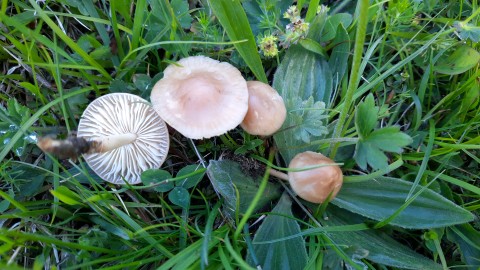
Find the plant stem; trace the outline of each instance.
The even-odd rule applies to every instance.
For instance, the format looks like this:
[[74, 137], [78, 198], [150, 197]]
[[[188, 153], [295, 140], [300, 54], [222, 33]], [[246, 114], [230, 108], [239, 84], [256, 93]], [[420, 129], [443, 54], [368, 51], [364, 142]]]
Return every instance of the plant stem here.
[[[349, 83], [345, 97], [344, 105], [339, 117], [335, 130], [333, 138], [337, 138], [342, 136], [346, 119], [351, 107], [351, 102], [352, 104], [354, 94], [358, 86], [360, 76], [359, 71], [361, 63], [364, 43], [366, 34], [366, 29], [368, 20], [368, 16], [369, 0], [361, 0], [358, 7], [359, 9], [356, 35], [355, 40], [354, 52], [350, 77]], [[334, 144], [331, 152], [330, 157], [333, 160], [339, 147], [339, 143]]]

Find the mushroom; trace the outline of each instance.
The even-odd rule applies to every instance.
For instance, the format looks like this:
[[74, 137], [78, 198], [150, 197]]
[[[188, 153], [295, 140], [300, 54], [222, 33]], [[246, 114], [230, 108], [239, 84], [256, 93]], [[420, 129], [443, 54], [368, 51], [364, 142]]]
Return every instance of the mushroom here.
[[289, 165], [289, 169], [293, 169], [286, 174], [273, 170], [269, 171], [272, 175], [284, 180], [288, 180], [294, 192], [304, 200], [315, 203], [323, 203], [328, 197], [330, 201], [337, 195], [343, 183], [343, 175], [341, 169], [335, 162], [321, 154], [310, 151], [306, 151], [295, 156], [291, 161]]
[[151, 95], [151, 100], [153, 107], [163, 120], [187, 138], [196, 139], [208, 138], [223, 134], [239, 125], [243, 120], [248, 108], [248, 93], [247, 84], [238, 69], [228, 63], [219, 61], [203, 56], [194, 56], [182, 59], [175, 64], [168, 66], [164, 71], [164, 77], [154, 85]]
[[77, 135], [93, 143], [84, 158], [94, 172], [106, 181], [116, 184], [124, 184], [124, 180], [131, 184], [141, 183], [140, 175], [144, 170], [159, 168], [163, 163], [167, 155], [169, 147], [169, 140], [168, 131], [165, 123], [149, 104], [146, 100], [134, 95], [125, 93], [113, 93], [101, 97], [93, 101], [85, 110], [80, 120], [78, 128]]
[[250, 134], [254, 135], [269, 136], [276, 132], [282, 125], [286, 117], [286, 108], [283, 100], [276, 90], [269, 85], [259, 81], [248, 81], [247, 84], [249, 95], [248, 110], [246, 115], [241, 124], [241, 127]]

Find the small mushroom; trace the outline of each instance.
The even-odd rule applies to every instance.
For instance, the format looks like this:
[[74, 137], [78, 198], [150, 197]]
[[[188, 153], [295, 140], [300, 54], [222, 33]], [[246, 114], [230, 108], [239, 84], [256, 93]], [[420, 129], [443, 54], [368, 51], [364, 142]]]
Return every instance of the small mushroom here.
[[276, 90], [269, 85], [259, 81], [248, 81], [247, 83], [249, 95], [248, 110], [246, 115], [241, 124], [241, 127], [250, 134], [254, 135], [269, 136], [276, 132], [282, 125], [286, 117], [286, 108], [283, 100]]
[[219, 61], [203, 56], [194, 56], [182, 59], [175, 64], [168, 66], [164, 71], [164, 77], [154, 85], [151, 95], [151, 100], [153, 107], [163, 120], [187, 138], [196, 139], [208, 138], [223, 134], [239, 125], [243, 120], [248, 108], [248, 91], [246, 82], [238, 69], [228, 63]]
[[[270, 173], [274, 176], [284, 180], [288, 180], [295, 193], [304, 200], [315, 203], [323, 203], [328, 197], [331, 201], [337, 195], [343, 183], [343, 175], [339, 166], [335, 164], [335, 162], [321, 154], [316, 152], [306, 151], [295, 156], [291, 161], [289, 165], [289, 169], [293, 169], [297, 171], [290, 171], [289, 170], [288, 175], [277, 171], [271, 170]], [[325, 166], [317, 167], [324, 164]], [[301, 169], [306, 169], [299, 171]]]
[[136, 184], [141, 182], [140, 176], [143, 171], [161, 167], [168, 153], [169, 145], [169, 137], [166, 124], [147, 102], [147, 101], [135, 95], [123, 93], [113, 93], [101, 97], [95, 100], [87, 107], [82, 116], [79, 123], [77, 135], [93, 143], [92, 147], [84, 157], [86, 161], [95, 173], [105, 180], [115, 184], [124, 184], [124, 180], [131, 184]]

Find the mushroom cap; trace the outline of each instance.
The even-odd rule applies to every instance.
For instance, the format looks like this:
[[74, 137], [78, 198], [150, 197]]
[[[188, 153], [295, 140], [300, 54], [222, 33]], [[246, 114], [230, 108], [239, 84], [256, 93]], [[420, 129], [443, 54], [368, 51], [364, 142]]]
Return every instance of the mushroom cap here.
[[169, 65], [164, 71], [164, 77], [154, 85], [151, 95], [151, 100], [153, 107], [163, 120], [186, 137], [194, 139], [208, 138], [223, 134], [239, 125], [243, 119], [248, 109], [248, 91], [246, 82], [238, 69], [228, 63], [219, 61], [203, 56], [194, 56], [182, 59], [175, 65]]
[[249, 95], [249, 107], [246, 115], [240, 126], [250, 134], [254, 135], [269, 136], [276, 132], [282, 125], [286, 118], [286, 108], [283, 99], [274, 88], [269, 85], [259, 81], [248, 81], [247, 84]]
[[169, 145], [169, 137], [166, 124], [148, 103], [147, 101], [135, 95], [124, 93], [112, 93], [98, 98], [88, 105], [79, 122], [77, 136], [92, 140], [102, 141], [102, 138], [115, 138], [124, 135], [128, 138], [133, 136], [133, 142], [103, 153], [84, 154], [84, 158], [94, 172], [106, 181], [116, 184], [124, 184], [124, 180], [131, 184], [136, 184], [141, 182], [140, 174], [146, 170], [159, 168], [163, 163], [168, 153]]
[[[325, 201], [332, 192], [330, 200], [336, 196], [342, 186], [343, 180], [343, 175], [339, 165], [331, 165], [308, 170], [295, 172], [291, 171], [288, 174], [290, 185], [297, 195], [306, 200], [315, 203], [321, 203]], [[321, 154], [309, 151], [306, 151], [295, 156], [291, 161], [289, 167], [297, 169], [306, 168], [323, 164], [333, 164], [335, 162]]]

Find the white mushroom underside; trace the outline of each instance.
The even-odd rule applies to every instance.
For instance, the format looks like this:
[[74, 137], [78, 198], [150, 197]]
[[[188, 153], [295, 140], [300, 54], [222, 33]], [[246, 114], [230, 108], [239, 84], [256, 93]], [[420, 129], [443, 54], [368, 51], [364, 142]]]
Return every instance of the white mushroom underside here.
[[164, 122], [148, 104], [145, 100], [134, 95], [122, 93], [115, 93], [100, 97], [91, 103], [85, 111], [79, 123], [78, 136], [94, 140], [107, 137], [125, 135], [131, 138], [133, 133], [137, 137], [132, 143], [124, 145], [108, 152], [84, 155], [85, 159], [94, 172], [107, 181], [116, 184], [125, 184], [124, 180], [131, 184], [136, 184], [141, 182], [140, 174], [146, 170], [160, 167], [167, 155], [169, 146], [168, 131]]
[[151, 101], [154, 108], [167, 123], [188, 138], [197, 139], [208, 138], [220, 135], [238, 126], [244, 118], [248, 108], [248, 92], [245, 80], [237, 69], [228, 63], [218, 61], [202, 56], [195, 56], [182, 59], [177, 63], [182, 66], [171, 65], [165, 69], [163, 78], [152, 89]]

